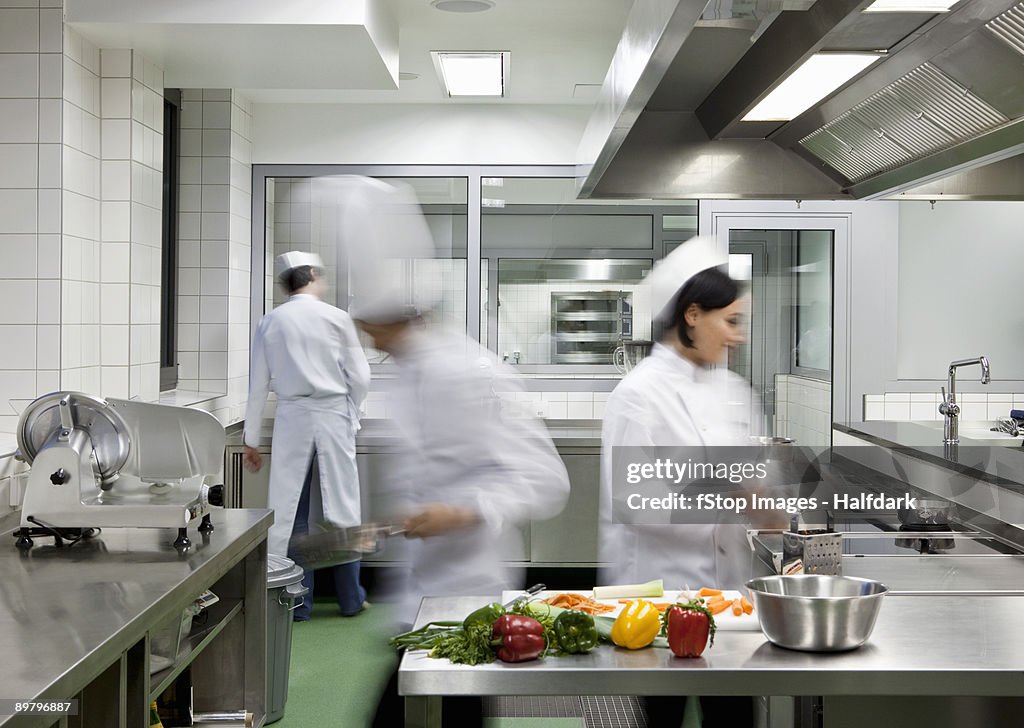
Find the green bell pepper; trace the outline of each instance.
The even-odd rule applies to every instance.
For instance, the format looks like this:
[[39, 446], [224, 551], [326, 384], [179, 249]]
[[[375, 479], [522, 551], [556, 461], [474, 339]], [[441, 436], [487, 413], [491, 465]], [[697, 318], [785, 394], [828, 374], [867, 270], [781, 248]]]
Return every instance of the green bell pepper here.
[[491, 626], [498, 618], [507, 612], [500, 603], [495, 602], [484, 606], [474, 611], [467, 616], [463, 623], [463, 628], [468, 628], [473, 625], [480, 624], [484, 624]]
[[564, 652], [574, 654], [580, 654], [588, 652], [598, 644], [599, 637], [594, 618], [587, 613], [571, 610], [560, 613], [556, 618], [553, 625], [559, 648]]

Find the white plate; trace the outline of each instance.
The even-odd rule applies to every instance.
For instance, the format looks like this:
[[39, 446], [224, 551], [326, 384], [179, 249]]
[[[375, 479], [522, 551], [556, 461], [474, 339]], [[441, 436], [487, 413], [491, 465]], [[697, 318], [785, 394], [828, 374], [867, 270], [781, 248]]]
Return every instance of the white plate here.
[[[717, 630], [760, 630], [756, 609], [752, 614], [743, 614], [735, 617], [730, 608], [714, 615]], [[687, 601], [690, 597], [683, 592], [666, 590], [663, 596], [648, 598], [652, 603], [674, 603], [678, 601]], [[592, 597], [593, 590], [545, 590], [534, 598], [545, 599], [555, 596], [561, 593], [572, 593]], [[626, 605], [617, 599], [602, 599], [596, 601], [614, 607], [614, 610], [598, 616], [616, 617]], [[519, 596], [523, 596], [526, 592], [518, 591], [503, 591], [501, 602], [506, 603]], [[722, 595], [727, 601], [740, 598], [741, 593], [737, 591], [725, 590]], [[683, 599], [679, 600], [680, 594], [684, 595]]]

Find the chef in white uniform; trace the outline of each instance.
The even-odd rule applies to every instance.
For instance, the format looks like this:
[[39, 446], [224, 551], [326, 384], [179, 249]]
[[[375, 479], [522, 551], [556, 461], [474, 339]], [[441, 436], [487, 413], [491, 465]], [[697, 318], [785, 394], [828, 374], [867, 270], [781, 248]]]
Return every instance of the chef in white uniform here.
[[400, 371], [392, 402], [393, 419], [402, 436], [403, 451], [398, 458], [399, 466], [389, 474], [395, 510], [404, 517], [409, 541], [410, 576], [401, 593], [402, 621], [412, 622], [421, 597], [443, 595], [499, 595], [503, 590], [521, 588], [521, 573], [504, 564], [503, 538], [512, 530], [533, 520], [549, 519], [562, 511], [569, 493], [568, 474], [543, 424], [531, 416], [504, 412], [499, 392], [511, 395], [520, 390], [514, 371], [465, 336], [429, 329], [415, 316], [397, 318], [356, 311], [358, 325], [373, 338], [377, 347], [393, 355]]
[[519, 588], [518, 575], [504, 565], [503, 535], [532, 520], [555, 517], [565, 505], [569, 489], [567, 472], [543, 424], [534, 417], [514, 415], [504, 410], [500, 392], [510, 401], [520, 388], [514, 371], [465, 335], [428, 326], [425, 315], [437, 302], [416, 285], [418, 263], [435, 258], [434, 242], [414, 194], [408, 187], [372, 179], [345, 177], [334, 180], [341, 208], [339, 224], [350, 268], [350, 310], [359, 327], [372, 338], [376, 348], [390, 355], [399, 368], [389, 410], [401, 437], [402, 450], [393, 459], [387, 479], [393, 515], [404, 520], [409, 540], [409, 578], [401, 587], [401, 621], [412, 622], [423, 595], [485, 595], [496, 598], [503, 589]]
[[730, 347], [744, 343], [747, 301], [736, 283], [722, 270], [728, 259], [711, 238], [696, 238], [679, 247], [655, 267], [645, 282], [649, 289], [655, 321], [664, 330], [648, 357], [624, 377], [607, 401], [602, 431], [601, 560], [612, 565], [601, 575], [604, 583], [634, 583], [662, 577], [671, 589], [708, 587], [742, 588], [750, 563], [742, 525], [672, 524], [667, 514], [663, 525], [626, 525], [621, 518], [613, 519], [612, 460], [614, 448], [621, 446], [729, 446], [750, 445], [752, 393], [746, 381], [723, 366]]
[[[317, 523], [340, 529], [361, 523], [359, 488], [355, 451], [355, 434], [359, 427], [359, 408], [368, 391], [371, 373], [351, 317], [344, 311], [321, 300], [324, 290], [321, 259], [316, 254], [294, 251], [277, 257], [276, 274], [291, 296], [288, 301], [261, 318], [252, 344], [249, 394], [244, 431], [246, 466], [256, 471], [263, 465], [258, 449], [264, 408], [270, 388], [276, 395], [268, 505], [275, 512], [275, 521], [268, 534], [268, 552], [286, 556], [291, 535], [305, 533]], [[358, 613], [364, 606], [365, 592], [359, 583], [359, 561], [334, 567], [334, 581], [341, 614], [348, 616]], [[297, 621], [308, 619], [312, 603], [312, 591], [293, 614]], [[312, 588], [312, 572], [307, 572], [303, 583]]]

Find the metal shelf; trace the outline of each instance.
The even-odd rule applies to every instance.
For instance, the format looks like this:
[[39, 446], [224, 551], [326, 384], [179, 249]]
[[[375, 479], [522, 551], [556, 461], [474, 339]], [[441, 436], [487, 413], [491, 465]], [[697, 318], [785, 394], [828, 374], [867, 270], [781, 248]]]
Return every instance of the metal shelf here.
[[209, 614], [208, 618], [213, 624], [205, 627], [196, 633], [191, 633], [184, 641], [174, 665], [151, 675], [149, 700], [154, 700], [166, 690], [174, 680], [221, 632], [242, 610], [243, 602], [239, 599], [219, 601], [206, 610]]

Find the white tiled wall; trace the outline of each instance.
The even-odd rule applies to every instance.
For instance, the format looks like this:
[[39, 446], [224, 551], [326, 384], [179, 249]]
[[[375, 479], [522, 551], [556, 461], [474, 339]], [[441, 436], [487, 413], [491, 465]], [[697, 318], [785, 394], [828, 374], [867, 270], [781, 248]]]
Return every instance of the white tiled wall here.
[[250, 260], [251, 250], [251, 170], [252, 104], [229, 89], [187, 89], [182, 91], [180, 188], [179, 203], [179, 389], [226, 394], [215, 413], [224, 421], [233, 422], [243, 417], [248, 381]]
[[[895, 392], [876, 395], [865, 395], [863, 399], [863, 420], [935, 421], [944, 419], [937, 409], [943, 398], [940, 392], [928, 393]], [[968, 393], [957, 393], [957, 400], [961, 407], [961, 421], [994, 420], [999, 417], [1008, 417], [1011, 409], [1024, 409], [1024, 393]]]
[[162, 223], [163, 124], [163, 71], [135, 51], [127, 49], [103, 49], [100, 53], [100, 90], [102, 117], [101, 252], [101, 394], [113, 397], [133, 397], [152, 402], [159, 399], [160, 365], [160, 302]]
[[776, 402], [774, 422], [774, 435], [793, 438], [798, 444], [810, 446], [828, 446], [831, 442], [832, 419], [831, 414], [831, 383], [787, 374], [775, 374]]
[[[0, 433], [14, 433], [21, 408], [39, 394], [58, 388], [60, 382], [62, 309], [61, 260], [64, 186], [70, 186], [76, 196], [69, 204], [75, 212], [73, 234], [89, 236], [98, 224], [98, 211], [94, 211], [98, 174], [91, 162], [98, 155], [98, 124], [95, 113], [98, 103], [85, 76], [95, 76], [94, 55], [84, 58], [79, 44], [77, 58], [91, 67], [91, 72], [81, 63], [75, 62], [74, 109], [90, 109], [89, 122], [83, 122], [84, 111], [74, 116], [76, 137], [66, 149], [62, 133], [65, 63], [62, 15], [59, 2], [11, 1], [0, 3], [0, 338], [5, 343], [0, 349]], [[95, 290], [83, 291], [80, 275], [73, 287], [78, 302], [95, 303]], [[73, 166], [66, 181], [62, 169], [66, 153]], [[6, 472], [0, 469], [0, 491], [7, 492]], [[75, 311], [76, 328], [81, 328], [81, 309]], [[78, 261], [82, 258], [82, 246], [73, 249]], [[0, 494], [0, 511], [6, 502]]]
[[[65, 29], [63, 36], [62, 83], [63, 126], [61, 211], [59, 229], [61, 233], [60, 311], [59, 319], [61, 387], [102, 394], [100, 323], [105, 319], [117, 320], [128, 311], [125, 286], [108, 291], [101, 286], [101, 238], [104, 225], [127, 243], [129, 236], [127, 208], [118, 216], [107, 214], [102, 205], [101, 166], [103, 143], [107, 141], [121, 153], [126, 144], [110, 142], [103, 118], [103, 95], [101, 90], [99, 49], [71, 29]], [[119, 131], [128, 132], [128, 120], [118, 118]]]

